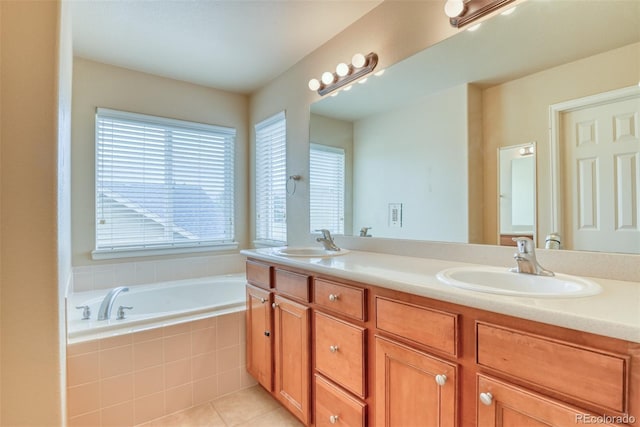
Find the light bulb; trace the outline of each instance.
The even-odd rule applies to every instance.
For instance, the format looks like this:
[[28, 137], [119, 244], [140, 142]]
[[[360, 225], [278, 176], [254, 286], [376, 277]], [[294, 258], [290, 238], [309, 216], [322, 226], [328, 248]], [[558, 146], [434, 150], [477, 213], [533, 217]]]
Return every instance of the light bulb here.
[[320, 82], [319, 80], [314, 78], [315, 79], [311, 79], [308, 84], [309, 89], [313, 91], [317, 91], [320, 87]]
[[326, 85], [333, 83], [335, 78], [333, 73], [327, 71], [323, 73], [321, 78], [322, 82]]
[[445, 14], [450, 18], [454, 18], [459, 16], [463, 14], [465, 10], [465, 6], [463, 0], [448, 0], [444, 7]]
[[366, 59], [364, 55], [360, 53], [356, 53], [352, 58], [352, 65], [356, 68], [361, 68], [365, 66], [366, 64]]
[[346, 63], [341, 63], [337, 65], [336, 69], [336, 73], [339, 77], [343, 77], [349, 74], [350, 68]]

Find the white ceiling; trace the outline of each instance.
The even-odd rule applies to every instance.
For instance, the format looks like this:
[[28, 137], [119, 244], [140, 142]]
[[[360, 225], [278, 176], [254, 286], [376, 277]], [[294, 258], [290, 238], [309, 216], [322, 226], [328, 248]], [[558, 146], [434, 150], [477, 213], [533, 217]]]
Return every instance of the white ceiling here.
[[351, 0], [347, 1], [327, 0], [240, 0], [228, 1], [206, 0], [69, 0], [72, 16], [74, 55], [127, 68], [239, 93], [251, 93], [282, 73], [378, 5], [383, 0]]

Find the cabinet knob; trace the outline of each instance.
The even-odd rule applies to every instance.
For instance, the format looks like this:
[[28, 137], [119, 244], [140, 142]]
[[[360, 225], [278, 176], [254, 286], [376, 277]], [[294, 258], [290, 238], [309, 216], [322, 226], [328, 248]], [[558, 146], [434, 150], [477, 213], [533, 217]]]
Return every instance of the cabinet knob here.
[[338, 295], [334, 294], [329, 294], [328, 299], [330, 300], [328, 301], [334, 302], [338, 300]]
[[436, 382], [439, 386], [444, 386], [447, 380], [447, 376], [443, 374], [439, 374], [435, 376], [435, 380]]
[[336, 345], [331, 345], [329, 348], [330, 352], [335, 353], [338, 351], [339, 347]]
[[491, 393], [487, 392], [485, 393], [480, 393], [479, 397], [481, 402], [485, 405], [490, 406], [492, 405], [493, 401], [493, 397]]
[[260, 298], [261, 303], [263, 303], [264, 304], [267, 300], [264, 298]]
[[338, 422], [339, 418], [339, 416], [337, 415], [331, 415], [329, 418], [329, 422], [332, 424], [336, 424]]
[[264, 335], [267, 337], [271, 336], [270, 335], [270, 331], [266, 330], [268, 331], [264, 331]]
[[280, 305], [274, 302], [273, 304], [272, 302], [272, 308], [275, 309]]

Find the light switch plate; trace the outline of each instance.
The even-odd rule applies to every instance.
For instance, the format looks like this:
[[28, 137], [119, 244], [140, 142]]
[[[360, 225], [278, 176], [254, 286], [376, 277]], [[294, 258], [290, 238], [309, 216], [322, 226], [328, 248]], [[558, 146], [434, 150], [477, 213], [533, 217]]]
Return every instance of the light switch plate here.
[[396, 228], [402, 228], [402, 203], [390, 203], [389, 206], [388, 221], [389, 219], [389, 227]]

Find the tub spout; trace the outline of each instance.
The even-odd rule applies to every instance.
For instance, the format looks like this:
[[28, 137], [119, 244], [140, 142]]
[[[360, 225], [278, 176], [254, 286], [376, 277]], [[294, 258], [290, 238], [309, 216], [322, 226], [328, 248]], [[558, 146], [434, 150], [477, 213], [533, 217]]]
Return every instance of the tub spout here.
[[120, 293], [129, 291], [129, 287], [116, 287], [109, 291], [103, 300], [98, 313], [98, 320], [106, 320], [110, 319], [112, 309], [114, 302], [116, 298]]

